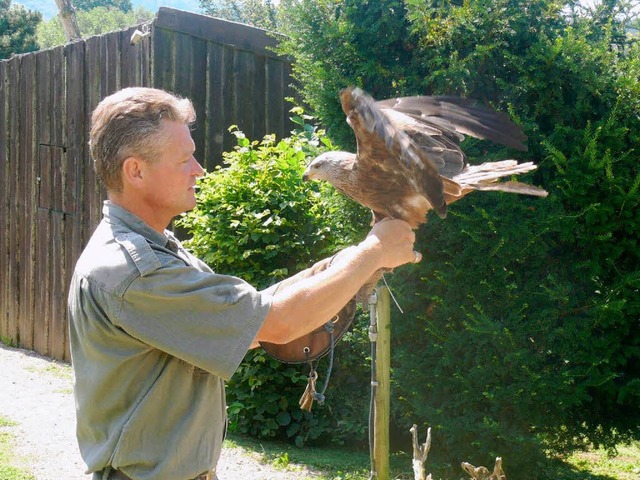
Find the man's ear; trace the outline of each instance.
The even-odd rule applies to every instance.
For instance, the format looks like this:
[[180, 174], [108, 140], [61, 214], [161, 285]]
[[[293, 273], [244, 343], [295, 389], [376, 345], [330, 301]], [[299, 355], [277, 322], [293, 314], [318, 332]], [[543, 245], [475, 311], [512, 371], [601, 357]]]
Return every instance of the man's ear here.
[[123, 183], [128, 184], [135, 186], [143, 180], [144, 176], [145, 165], [143, 160], [137, 157], [129, 157], [124, 160], [122, 167], [122, 177]]

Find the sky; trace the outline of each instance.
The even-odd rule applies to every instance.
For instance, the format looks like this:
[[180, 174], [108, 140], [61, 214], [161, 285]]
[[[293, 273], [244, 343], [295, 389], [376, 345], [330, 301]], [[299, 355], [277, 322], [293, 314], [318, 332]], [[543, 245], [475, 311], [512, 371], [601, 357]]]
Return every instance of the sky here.
[[[199, 5], [199, 0], [132, 0], [132, 4], [134, 8], [141, 6], [155, 13], [159, 7], [164, 6], [194, 12], [201, 12]], [[44, 20], [48, 20], [58, 14], [57, 6], [55, 0], [15, 0], [11, 3], [20, 4], [31, 10], [40, 11], [43, 15]]]

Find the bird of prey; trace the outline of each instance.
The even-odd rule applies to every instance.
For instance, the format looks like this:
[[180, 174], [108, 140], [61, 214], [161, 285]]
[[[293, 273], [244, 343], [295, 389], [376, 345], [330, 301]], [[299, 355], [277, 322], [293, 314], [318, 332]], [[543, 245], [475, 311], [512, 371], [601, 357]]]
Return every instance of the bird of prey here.
[[441, 218], [446, 216], [447, 205], [475, 190], [483, 191], [494, 190], [546, 197], [547, 192], [540, 188], [515, 181], [497, 182], [500, 178], [528, 172], [537, 168], [532, 162], [520, 163], [512, 159], [469, 166], [460, 145], [466, 135], [489, 140], [519, 150], [526, 150], [524, 133], [506, 114], [475, 106], [470, 101], [455, 97], [412, 96], [376, 101], [361, 89], [350, 87], [340, 93], [342, 108], [356, 137], [357, 153], [334, 151], [323, 153], [311, 162], [304, 173], [304, 180], [318, 179], [329, 182], [337, 189], [373, 212], [373, 223], [388, 217], [405, 220], [414, 228], [425, 222], [427, 212], [433, 208]]

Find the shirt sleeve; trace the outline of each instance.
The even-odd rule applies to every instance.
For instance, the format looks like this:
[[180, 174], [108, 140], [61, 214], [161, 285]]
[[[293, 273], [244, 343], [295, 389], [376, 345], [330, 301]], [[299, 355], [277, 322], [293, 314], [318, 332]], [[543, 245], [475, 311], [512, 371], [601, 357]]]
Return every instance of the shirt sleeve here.
[[200, 271], [176, 260], [148, 274], [137, 277], [127, 288], [115, 320], [118, 326], [134, 337], [154, 347], [227, 380], [231, 377], [244, 357], [267, 315], [272, 299], [270, 293], [261, 293], [242, 280], [236, 277]]

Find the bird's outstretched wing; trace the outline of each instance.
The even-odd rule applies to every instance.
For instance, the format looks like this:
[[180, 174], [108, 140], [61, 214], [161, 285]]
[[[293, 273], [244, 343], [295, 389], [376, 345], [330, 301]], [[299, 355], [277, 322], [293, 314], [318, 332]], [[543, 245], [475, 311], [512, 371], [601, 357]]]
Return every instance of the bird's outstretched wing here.
[[416, 193], [423, 195], [442, 218], [446, 214], [448, 199], [462, 197], [461, 186], [451, 179], [465, 171], [467, 164], [466, 158], [459, 145], [466, 135], [489, 140], [520, 150], [526, 150], [525, 142], [527, 138], [518, 125], [511, 121], [508, 115], [476, 106], [469, 100], [453, 97], [431, 97], [425, 96], [403, 97], [376, 101], [360, 89], [350, 87], [341, 92], [342, 107], [355, 134], [358, 147], [357, 163], [360, 167], [387, 177], [389, 186], [409, 183]]

